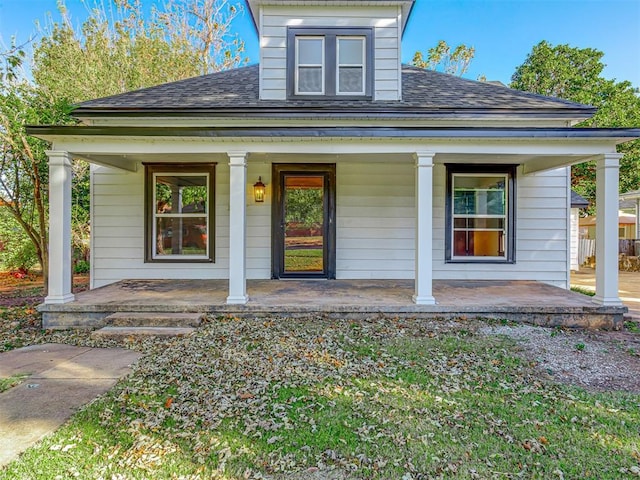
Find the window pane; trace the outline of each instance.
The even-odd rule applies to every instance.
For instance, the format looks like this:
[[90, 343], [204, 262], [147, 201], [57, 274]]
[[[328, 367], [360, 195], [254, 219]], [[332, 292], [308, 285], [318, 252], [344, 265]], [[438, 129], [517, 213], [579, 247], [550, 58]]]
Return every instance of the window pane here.
[[504, 232], [500, 231], [477, 231], [462, 230], [458, 231], [454, 231], [454, 245], [453, 247], [455, 256], [477, 256], [504, 257]]
[[338, 63], [341, 65], [345, 64], [358, 65], [364, 65], [363, 52], [363, 45], [364, 39], [340, 38], [338, 41], [339, 56]]
[[179, 213], [205, 213], [207, 202], [207, 176], [156, 176], [156, 214], [170, 213], [174, 214]]
[[322, 78], [322, 68], [318, 67], [300, 67], [298, 74], [298, 92], [303, 93], [322, 93], [323, 89]]
[[156, 256], [171, 255], [207, 255], [207, 217], [160, 217], [156, 219]]
[[323, 40], [318, 38], [299, 38], [297, 46], [298, 64], [323, 65]]
[[363, 93], [363, 67], [339, 67], [339, 80], [338, 91], [341, 93]]
[[207, 197], [206, 187], [200, 186], [190, 186], [181, 188], [182, 213], [206, 213]]
[[487, 176], [454, 176], [454, 214], [471, 215], [506, 215], [506, 200], [505, 177]]

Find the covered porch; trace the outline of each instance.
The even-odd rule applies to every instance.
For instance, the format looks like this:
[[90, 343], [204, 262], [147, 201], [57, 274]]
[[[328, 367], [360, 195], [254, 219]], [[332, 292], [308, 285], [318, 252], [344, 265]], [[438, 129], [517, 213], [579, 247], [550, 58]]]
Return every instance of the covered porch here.
[[[55, 144], [50, 152], [50, 289], [43, 308], [45, 326], [96, 325], [112, 311], [193, 310], [218, 314], [321, 313], [365, 315], [378, 314], [491, 317], [549, 325], [574, 325], [615, 328], [621, 322], [624, 309], [617, 293], [617, 241], [614, 226], [617, 214], [618, 168], [621, 155], [615, 153], [616, 131], [563, 128], [423, 128], [407, 131], [375, 127], [348, 129], [321, 127], [322, 131], [281, 127], [252, 129], [188, 128], [155, 129], [139, 127], [110, 131], [96, 127], [53, 127], [36, 133]], [[334, 281], [269, 281], [269, 206], [253, 206], [249, 190], [256, 178], [265, 177], [272, 163], [295, 158], [299, 162], [335, 162], [337, 166], [393, 164], [408, 169], [411, 182], [401, 186], [413, 205], [404, 207], [410, 221], [411, 256], [401, 259], [410, 266], [403, 271], [402, 280], [355, 280], [345, 268]], [[71, 290], [71, 164], [76, 157], [137, 179], [146, 162], [168, 161], [178, 156], [185, 162], [215, 161], [225, 176], [217, 194], [220, 230], [224, 235], [216, 249], [224, 253], [212, 263], [199, 265], [198, 275], [203, 278], [181, 281], [176, 269], [150, 267], [142, 254], [142, 234], [132, 237], [137, 257], [111, 258], [111, 263], [126, 264], [127, 274], [112, 278], [117, 282], [76, 297]], [[492, 265], [450, 263], [445, 260], [445, 165], [517, 165], [519, 182], [529, 181], [528, 199], [545, 196], [535, 189], [545, 183], [530, 181], [546, 173], [588, 160], [597, 160], [598, 246], [596, 296], [592, 299], [540, 282], [520, 280], [532, 277], [520, 267], [525, 263], [535, 269], [546, 246], [530, 238], [526, 260], [521, 250], [519, 260]], [[554, 284], [569, 287], [568, 240], [560, 234], [555, 264], [544, 267], [564, 278], [554, 279]], [[135, 183], [128, 216], [137, 223], [127, 227], [143, 232], [142, 183]], [[560, 232], [567, 230], [569, 216], [558, 217], [569, 208], [568, 182], [556, 185], [565, 204], [553, 205]], [[385, 200], [385, 175], [380, 173], [378, 200]], [[259, 217], [250, 211], [264, 210], [264, 224], [251, 224]], [[260, 259], [248, 254], [260, 239]], [[353, 178], [367, 175], [366, 168], [347, 172]], [[528, 218], [517, 218], [512, 229], [521, 228]], [[145, 280], [124, 281], [143, 271]], [[368, 187], [358, 185], [359, 195], [370, 195]], [[172, 269], [174, 278], [160, 277]], [[267, 229], [267, 234], [255, 235], [257, 229]], [[535, 232], [534, 222], [529, 222], [529, 231]], [[381, 278], [370, 272], [368, 278]]]
[[249, 300], [246, 304], [227, 304], [228, 281], [223, 280], [124, 280], [113, 284], [77, 294], [74, 301], [66, 304], [45, 304], [41, 306], [44, 326], [66, 327], [99, 327], [109, 324], [108, 315], [121, 312], [150, 314], [199, 313], [215, 316], [265, 316], [270, 315], [303, 316], [326, 315], [338, 318], [366, 319], [384, 315], [407, 319], [416, 318], [487, 318], [547, 326], [616, 329], [621, 327], [626, 307], [597, 305], [587, 296], [540, 282], [526, 281], [438, 280], [433, 281], [433, 292], [437, 305], [417, 305], [412, 299], [415, 289], [414, 280], [247, 280], [247, 289]]

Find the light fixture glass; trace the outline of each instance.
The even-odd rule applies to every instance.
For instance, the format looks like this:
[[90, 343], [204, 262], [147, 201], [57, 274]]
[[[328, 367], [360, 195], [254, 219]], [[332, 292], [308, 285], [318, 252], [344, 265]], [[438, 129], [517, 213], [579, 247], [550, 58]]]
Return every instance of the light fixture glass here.
[[264, 202], [265, 194], [265, 185], [261, 180], [261, 176], [260, 176], [258, 181], [254, 185], [254, 199], [256, 203], [260, 203]]

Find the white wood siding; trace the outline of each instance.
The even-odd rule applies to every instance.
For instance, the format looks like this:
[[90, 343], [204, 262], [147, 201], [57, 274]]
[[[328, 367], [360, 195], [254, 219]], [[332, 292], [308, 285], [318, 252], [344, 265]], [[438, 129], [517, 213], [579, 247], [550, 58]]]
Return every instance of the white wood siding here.
[[337, 219], [336, 232], [336, 275], [338, 279], [414, 279], [415, 221], [414, 212], [415, 168], [413, 164], [408, 162], [398, 163], [391, 157], [387, 163], [358, 163], [338, 162], [336, 172]]
[[[338, 279], [414, 279], [415, 209], [414, 205], [415, 167], [411, 162], [390, 157], [388, 162], [351, 162], [345, 157], [338, 159], [336, 170], [337, 219], [336, 232], [336, 274]], [[225, 162], [219, 162], [216, 168], [215, 264], [144, 263], [144, 167], [135, 173], [123, 172], [103, 167], [94, 167], [92, 177], [92, 241], [92, 284], [94, 288], [124, 279], [181, 278], [228, 278], [229, 168]], [[566, 287], [568, 260], [568, 208], [566, 168], [533, 175], [523, 175], [518, 168], [517, 177], [516, 264], [486, 264], [480, 263], [448, 264], [444, 261], [446, 168], [437, 163], [434, 167], [434, 202], [433, 257], [434, 279], [507, 280], [535, 280]], [[249, 162], [247, 172], [247, 278], [271, 278], [271, 162]], [[253, 201], [253, 185], [260, 175], [267, 186], [265, 203], [257, 204]]]
[[286, 100], [286, 62], [287, 26], [298, 27], [373, 27], [375, 48], [374, 57], [375, 65], [374, 78], [374, 100], [400, 100], [400, 73], [399, 69], [400, 49], [400, 32], [397, 7], [392, 6], [388, 7], [307, 7], [301, 6], [287, 7], [264, 6], [262, 12], [262, 18], [260, 45], [260, 99]]
[[528, 175], [523, 175], [520, 168], [517, 172], [516, 259], [515, 264], [484, 264], [480, 263], [448, 264], [444, 261], [446, 169], [443, 165], [435, 165], [434, 177], [434, 279], [535, 280], [566, 288], [568, 259], [567, 244], [567, 220], [569, 213], [567, 206], [567, 174], [564, 168], [543, 173]]
[[216, 166], [215, 231], [215, 263], [144, 263], [144, 167], [140, 165], [137, 172], [133, 173], [102, 167], [93, 167], [91, 184], [92, 192], [92, 260], [91, 269], [92, 289], [124, 279], [181, 279], [192, 278], [197, 279], [228, 278], [228, 229], [229, 168], [226, 163], [220, 163]]

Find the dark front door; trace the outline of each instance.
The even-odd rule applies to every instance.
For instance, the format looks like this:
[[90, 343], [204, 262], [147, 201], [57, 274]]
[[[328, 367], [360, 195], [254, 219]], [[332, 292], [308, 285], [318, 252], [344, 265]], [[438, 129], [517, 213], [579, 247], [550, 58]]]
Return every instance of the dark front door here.
[[272, 177], [274, 194], [273, 209], [272, 255], [273, 263], [273, 278], [322, 278], [331, 279], [335, 278], [335, 164], [314, 164], [310, 165], [290, 164], [274, 164]]

